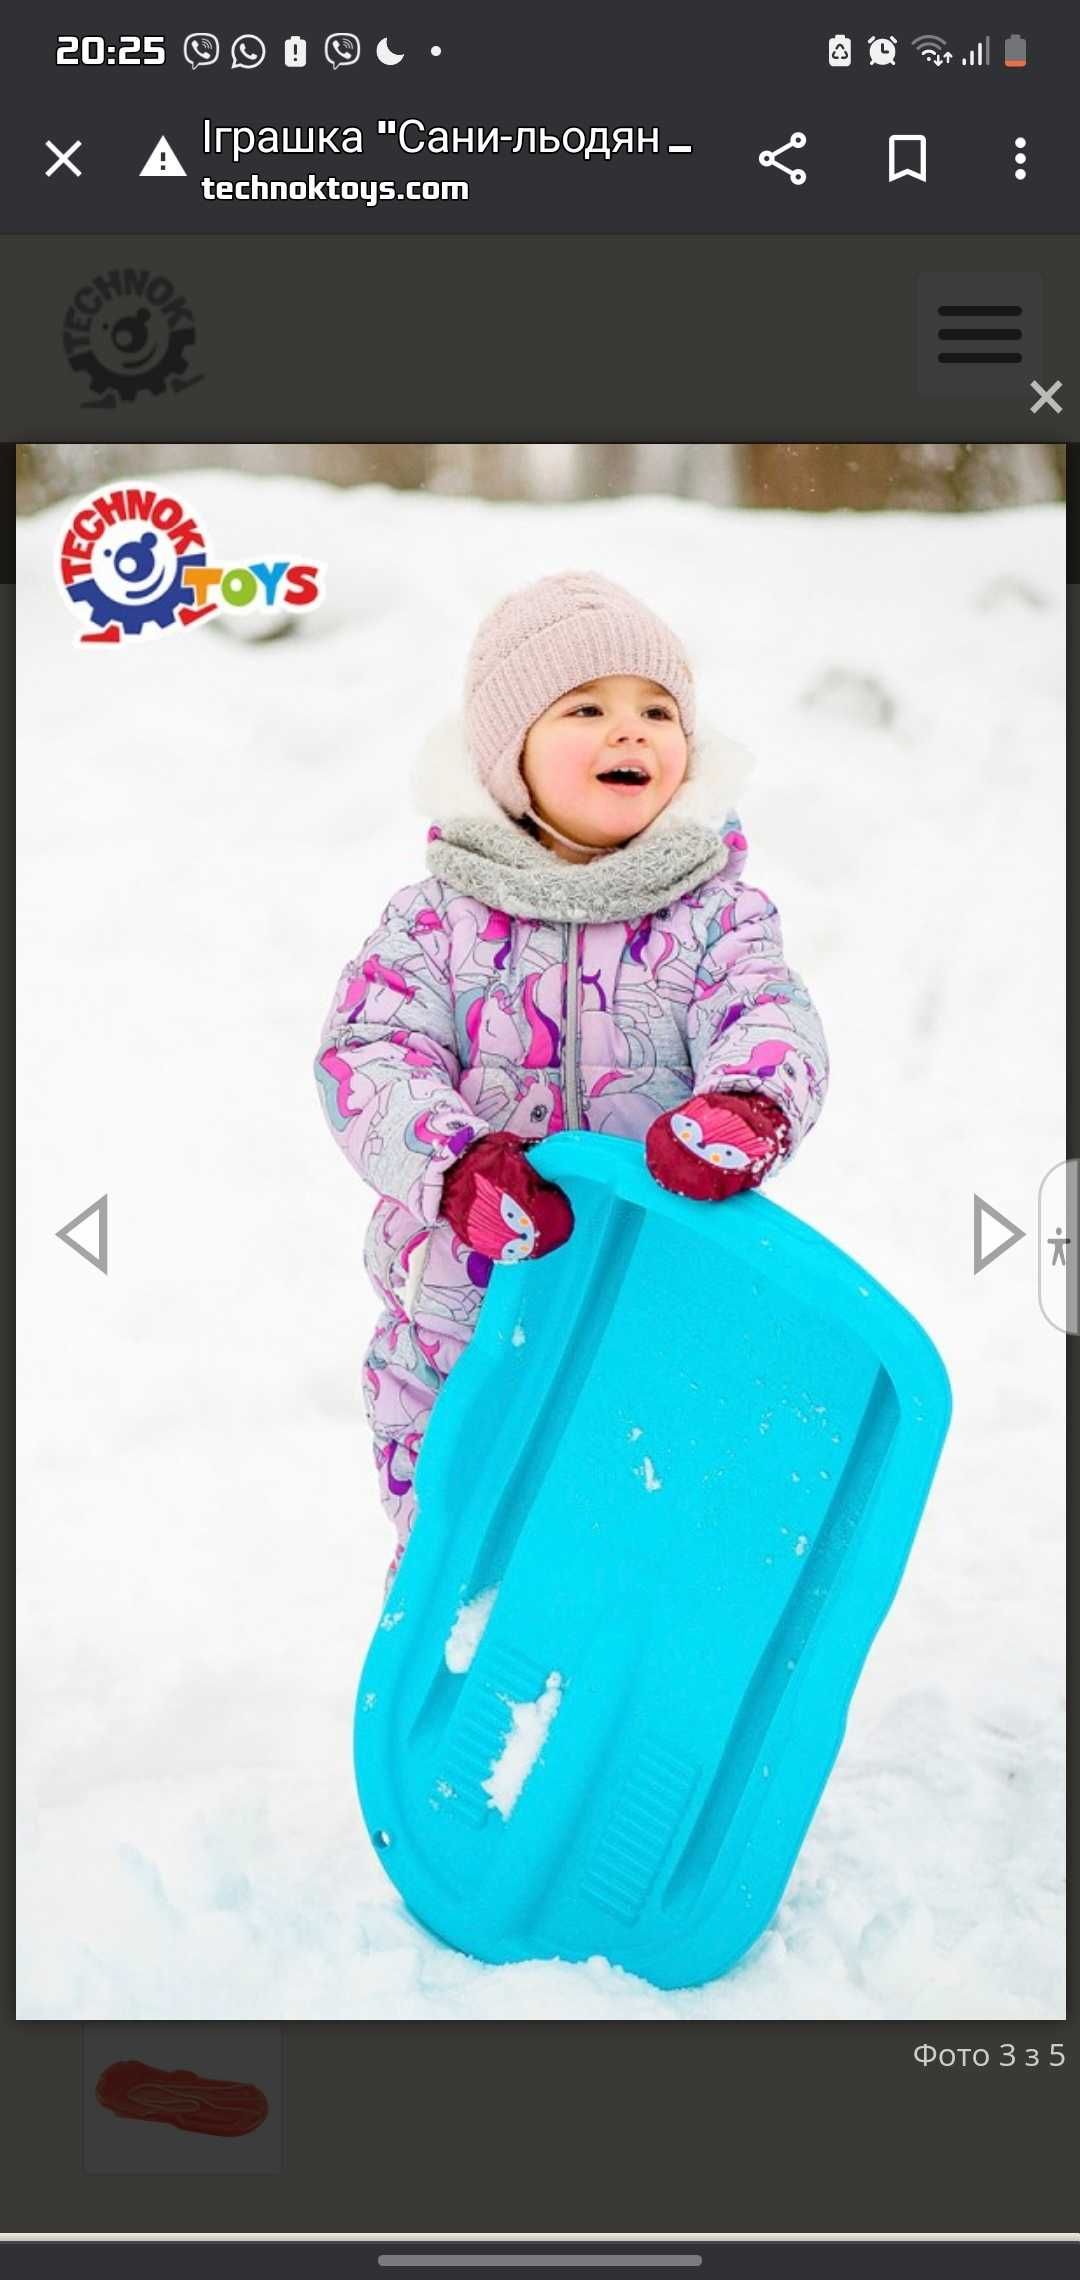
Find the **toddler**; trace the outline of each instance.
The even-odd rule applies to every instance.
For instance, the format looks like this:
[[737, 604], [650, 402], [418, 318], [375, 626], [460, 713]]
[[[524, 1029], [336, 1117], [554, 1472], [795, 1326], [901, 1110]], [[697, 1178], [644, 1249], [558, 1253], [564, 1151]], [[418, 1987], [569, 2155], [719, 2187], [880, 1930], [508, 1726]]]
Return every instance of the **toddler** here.
[[666, 1189], [716, 1202], [758, 1183], [790, 1154], [821, 1113], [829, 1067], [820, 1022], [806, 990], [784, 961], [778, 912], [765, 893], [742, 882], [747, 843], [731, 806], [738, 751], [698, 729], [691, 667], [677, 636], [638, 599], [596, 574], [548, 576], [503, 601], [479, 627], [468, 663], [462, 738], [429, 754], [428, 875], [392, 895], [377, 927], [339, 981], [316, 1063], [328, 1118], [343, 1151], [378, 1195], [364, 1258], [382, 1307], [363, 1370], [382, 1501], [397, 1535], [389, 1588], [414, 1524], [414, 1470], [433, 1401], [471, 1334], [493, 1266], [539, 1258], [566, 1240], [574, 1224], [568, 1197], [531, 1167], [529, 1144], [563, 1128], [609, 1132], [643, 1141], [648, 1170]]

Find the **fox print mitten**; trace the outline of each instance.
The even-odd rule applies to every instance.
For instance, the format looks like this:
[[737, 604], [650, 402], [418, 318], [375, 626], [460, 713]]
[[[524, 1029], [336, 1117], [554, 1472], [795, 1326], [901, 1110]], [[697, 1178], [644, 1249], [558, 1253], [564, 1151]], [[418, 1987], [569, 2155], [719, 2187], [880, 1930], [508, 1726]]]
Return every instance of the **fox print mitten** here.
[[698, 1200], [721, 1200], [757, 1185], [787, 1151], [790, 1134], [784, 1113], [761, 1093], [725, 1093], [713, 1091], [695, 1095], [653, 1121], [645, 1136], [646, 1161], [651, 1175], [667, 1190]]
[[526, 1143], [517, 1134], [501, 1131], [488, 1133], [471, 1142], [444, 1177], [441, 1212], [460, 1239], [494, 1263], [512, 1263], [552, 1251], [568, 1239], [574, 1224], [570, 1201], [558, 1186], [540, 1177], [527, 1162]]

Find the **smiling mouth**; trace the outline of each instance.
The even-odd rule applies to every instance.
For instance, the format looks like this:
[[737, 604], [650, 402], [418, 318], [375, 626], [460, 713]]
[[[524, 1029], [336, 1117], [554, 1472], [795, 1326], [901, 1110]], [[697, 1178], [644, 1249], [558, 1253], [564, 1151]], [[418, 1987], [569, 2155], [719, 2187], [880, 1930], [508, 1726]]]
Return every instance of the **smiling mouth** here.
[[650, 781], [648, 771], [633, 766], [613, 767], [601, 773], [596, 780], [601, 782], [636, 788], [642, 787]]

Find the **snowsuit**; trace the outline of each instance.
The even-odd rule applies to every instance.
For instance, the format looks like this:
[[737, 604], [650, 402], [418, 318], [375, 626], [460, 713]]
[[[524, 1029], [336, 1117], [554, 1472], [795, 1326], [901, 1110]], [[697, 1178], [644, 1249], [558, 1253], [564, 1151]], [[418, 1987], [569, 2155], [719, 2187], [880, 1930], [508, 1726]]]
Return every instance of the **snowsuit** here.
[[820, 1021], [802, 982], [785, 964], [778, 913], [766, 894], [742, 882], [747, 843], [732, 811], [718, 824], [695, 819], [716, 795], [714, 772], [700, 762], [698, 776], [635, 841], [587, 864], [567, 864], [512, 820], [458, 768], [451, 791], [455, 811], [428, 832], [429, 875], [393, 893], [376, 928], [338, 981], [316, 1063], [329, 1123], [346, 1156], [378, 1195], [363, 1257], [382, 1308], [364, 1362], [364, 1390], [383, 1503], [397, 1536], [392, 1579], [415, 1519], [414, 1472], [433, 1401], [475, 1327], [492, 1264], [459, 1240], [439, 1214], [442, 1176], [471, 1138], [500, 1128], [537, 1138], [569, 1127], [642, 1138], [651, 1120], [699, 1090], [759, 1091], [778, 1104], [789, 1118], [793, 1148], [818, 1119], [829, 1068]]

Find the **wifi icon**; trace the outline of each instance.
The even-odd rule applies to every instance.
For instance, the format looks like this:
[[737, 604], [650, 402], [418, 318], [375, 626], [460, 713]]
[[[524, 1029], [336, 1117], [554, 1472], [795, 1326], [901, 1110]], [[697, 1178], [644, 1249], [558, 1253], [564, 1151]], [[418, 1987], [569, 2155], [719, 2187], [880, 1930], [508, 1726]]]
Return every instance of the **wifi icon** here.
[[938, 67], [952, 63], [952, 54], [945, 39], [937, 35], [918, 35], [912, 39], [912, 47], [928, 62]]

